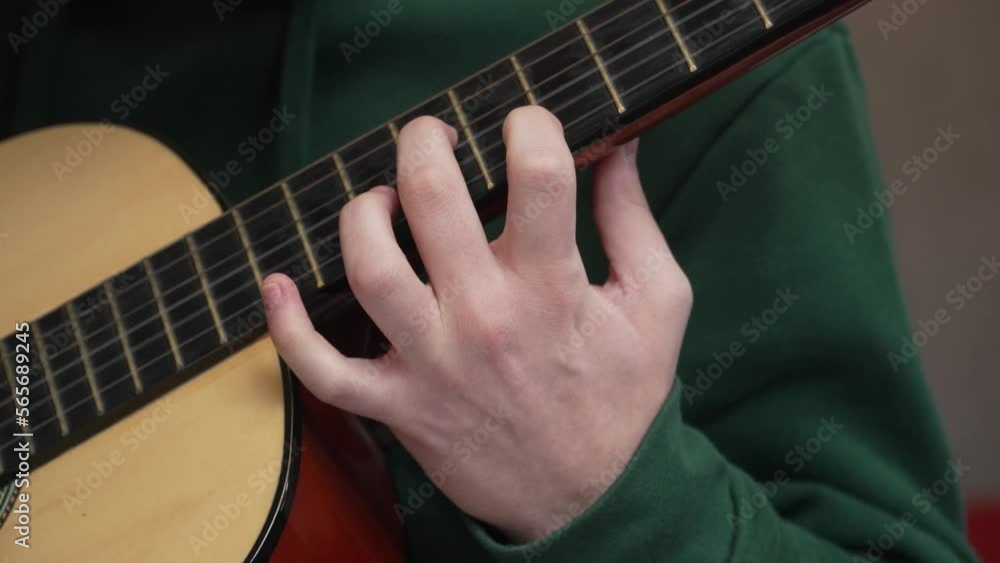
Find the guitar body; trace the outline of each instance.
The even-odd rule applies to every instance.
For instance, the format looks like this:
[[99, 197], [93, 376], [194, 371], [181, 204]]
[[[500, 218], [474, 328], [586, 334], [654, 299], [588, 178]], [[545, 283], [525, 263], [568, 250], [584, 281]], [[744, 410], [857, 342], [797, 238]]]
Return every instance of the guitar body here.
[[[266, 561], [398, 561], [399, 539], [390, 509], [391, 498], [377, 452], [354, 418], [319, 406], [285, 370], [267, 336], [172, 390], [42, 466], [31, 465], [29, 485], [18, 492], [29, 495], [30, 549], [16, 546], [18, 513], [9, 514], [0, 528], [0, 559], [27, 563], [63, 561], [169, 563], [198, 559], [215, 562]], [[52, 163], [64, 163], [67, 146], [77, 146], [96, 125], [69, 125], [23, 135], [0, 144], [0, 233], [1, 331], [7, 333], [18, 323], [33, 319], [221, 214], [221, 209], [199, 179], [181, 159], [153, 139], [119, 126], [106, 133], [95, 149], [59, 179]], [[377, 499], [383, 510], [372, 509]]]
[[[398, 128], [413, 115], [404, 114], [379, 126], [224, 213], [192, 171], [178, 157], [151, 138], [118, 126], [74, 125], [46, 129], [0, 143], [0, 450], [0, 561], [164, 563], [198, 560], [225, 563], [240, 561], [386, 563], [402, 561], [400, 525], [379, 451], [358, 419], [319, 403], [283, 367], [265, 331], [257, 286], [263, 274], [279, 271], [293, 274], [322, 331], [342, 351], [355, 357], [373, 349], [370, 326], [351, 296], [334, 291], [345, 286], [336, 215], [349, 198], [396, 174]], [[564, 26], [411, 110], [436, 113], [461, 129], [472, 170], [463, 169], [472, 201], [485, 219], [504, 209], [506, 171], [503, 150], [478, 150], [476, 138], [501, 128], [509, 101], [544, 104], [567, 124], [567, 141], [581, 167], [866, 2], [862, 0], [749, 1], [631, 7], [612, 2]], [[726, 32], [707, 43], [690, 28], [703, 20]], [[25, 430], [32, 430], [33, 458], [16, 448]], [[538, 87], [548, 83], [571, 85], [574, 94], [553, 99], [564, 87], [547, 93]], [[474, 83], [501, 90], [485, 107]], [[33, 410], [25, 422], [20, 400], [27, 389]], [[586, 51], [564, 41], [566, 32], [585, 41]], [[113, 288], [113, 280], [134, 275], [127, 287]], [[138, 368], [133, 357], [140, 348], [147, 357]], [[116, 311], [127, 300], [131, 321]], [[91, 365], [101, 352], [111, 359]]]

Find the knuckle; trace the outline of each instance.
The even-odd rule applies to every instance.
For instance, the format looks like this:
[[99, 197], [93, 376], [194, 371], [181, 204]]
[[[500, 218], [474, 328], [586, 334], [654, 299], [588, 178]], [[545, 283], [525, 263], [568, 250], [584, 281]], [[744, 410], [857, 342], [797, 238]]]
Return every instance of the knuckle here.
[[398, 268], [384, 264], [376, 260], [368, 260], [364, 260], [349, 265], [347, 269], [347, 275], [349, 283], [353, 291], [360, 296], [368, 298], [389, 299], [398, 289], [402, 273]]
[[685, 312], [690, 311], [693, 305], [694, 297], [693, 288], [687, 276], [678, 270], [667, 275], [665, 279], [656, 292], [657, 303], [662, 307], [672, 311]]
[[686, 309], [690, 310], [693, 305], [694, 297], [693, 287], [686, 275], [681, 274], [675, 285], [674, 296], [675, 300]]
[[278, 327], [271, 327], [270, 333], [271, 339], [275, 347], [282, 355], [296, 358], [309, 351], [303, 349], [302, 343], [311, 342], [315, 331], [313, 327], [309, 326], [302, 326], [297, 325], [286, 325]]
[[335, 376], [327, 376], [316, 383], [316, 389], [311, 390], [324, 403], [336, 406], [341, 407], [350, 402], [352, 398], [359, 392], [353, 385], [346, 382]]
[[506, 357], [512, 352], [516, 345], [515, 325], [508, 314], [496, 307], [480, 307], [471, 311], [472, 320], [468, 324], [468, 334], [471, 338], [477, 351], [486, 358], [495, 359]]
[[319, 389], [313, 392], [324, 402], [355, 413], [384, 422], [386, 422], [387, 407], [391, 400], [385, 394], [391, 391], [392, 387], [383, 386], [382, 378], [387, 376], [387, 370], [391, 369], [391, 361], [381, 358], [375, 360], [359, 362], [348, 361], [338, 369], [332, 370], [318, 384]]
[[539, 187], [565, 188], [570, 187], [575, 180], [573, 163], [568, 151], [565, 155], [550, 151], [535, 151], [512, 155], [508, 164], [515, 177], [516, 181]]
[[435, 166], [420, 166], [415, 169], [401, 186], [401, 193], [404, 197], [424, 203], [432, 203], [446, 196], [449, 190], [448, 184], [450, 180]]

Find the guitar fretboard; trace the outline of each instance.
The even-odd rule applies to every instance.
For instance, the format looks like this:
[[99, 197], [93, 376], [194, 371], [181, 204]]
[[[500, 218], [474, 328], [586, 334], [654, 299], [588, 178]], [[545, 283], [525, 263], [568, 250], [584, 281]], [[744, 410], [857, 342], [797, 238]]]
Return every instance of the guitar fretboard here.
[[[205, 226], [32, 322], [31, 425], [34, 464], [45, 461], [252, 341], [266, 331], [258, 287], [264, 276], [281, 271], [296, 279], [307, 302], [321, 297], [321, 289], [343, 282], [336, 214], [351, 198], [375, 186], [394, 183], [397, 162], [396, 145], [399, 129], [414, 116], [435, 115], [458, 129], [461, 142], [456, 153], [473, 199], [479, 204], [502, 192], [506, 184], [502, 122], [511, 109], [537, 103], [554, 112], [564, 124], [567, 141], [575, 153], [586, 150], [786, 34], [843, 5], [859, 3], [843, 0], [613, 0], [474, 75], [256, 195]], [[0, 442], [18, 430], [14, 423], [12, 357], [17, 343], [11, 334], [0, 344]], [[0, 483], [9, 479], [15, 466], [13, 446], [0, 447]]]

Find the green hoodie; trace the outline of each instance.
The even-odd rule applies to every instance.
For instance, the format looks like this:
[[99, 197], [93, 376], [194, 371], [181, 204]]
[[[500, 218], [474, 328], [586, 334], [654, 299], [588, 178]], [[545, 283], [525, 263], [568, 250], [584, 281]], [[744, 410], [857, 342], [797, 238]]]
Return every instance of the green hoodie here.
[[[967, 562], [975, 559], [964, 540], [958, 481], [968, 469], [949, 452], [917, 358], [893, 263], [883, 202], [888, 200], [871, 139], [861, 78], [844, 27], [836, 27], [800, 45], [643, 136], [639, 163], [650, 203], [695, 291], [695, 303], [680, 361], [680, 380], [632, 460], [594, 469], [591, 491], [602, 496], [580, 516], [554, 514], [549, 537], [530, 545], [515, 545], [457, 510], [398, 444], [386, 448], [412, 562], [547, 562], [780, 563], [871, 561]], [[565, 15], [576, 17], [598, 3], [593, 0], [489, 1], [456, 4], [439, 0], [398, 0], [398, 11], [365, 46], [354, 37], [389, 2], [298, 2], [292, 8], [254, 0], [190, 3], [77, 2], [64, 5], [37, 36], [0, 54], [3, 85], [2, 137], [59, 122], [112, 119], [163, 139], [208, 177], [236, 159], [242, 171], [221, 187], [226, 198], [236, 202], [551, 29]], [[582, 252], [594, 281], [604, 279], [605, 264], [590, 213], [587, 173], [583, 174], [579, 235]], [[275, 109], [295, 117], [269, 148], [249, 150], [241, 141], [268, 123]], [[170, 75], [134, 109], [114, 101], [142, 79], [151, 63]], [[20, 28], [19, 18], [39, 10], [33, 1], [7, 2], [0, 10], [5, 32]]]

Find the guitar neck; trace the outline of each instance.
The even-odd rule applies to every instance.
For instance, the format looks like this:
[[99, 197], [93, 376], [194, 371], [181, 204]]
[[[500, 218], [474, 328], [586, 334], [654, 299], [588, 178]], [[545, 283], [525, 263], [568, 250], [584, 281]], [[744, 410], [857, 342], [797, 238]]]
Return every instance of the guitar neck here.
[[[461, 139], [456, 154], [473, 199], [485, 215], [503, 208], [506, 179], [502, 124], [509, 110], [528, 104], [544, 105], [563, 121], [567, 141], [581, 166], [865, 2], [857, 0], [614, 0], [565, 25], [248, 199], [215, 220], [31, 323], [36, 351], [32, 373], [32, 404], [52, 411], [34, 418], [48, 421], [33, 430], [36, 463], [43, 463], [257, 339], [266, 329], [258, 288], [265, 275], [280, 270], [296, 280], [308, 305], [328, 300], [328, 288], [344, 285], [336, 215], [351, 198], [377, 185], [394, 184], [397, 167], [396, 140], [401, 125], [420, 115], [435, 115], [456, 128]], [[0, 347], [5, 377], [0, 377], [0, 397], [8, 397], [17, 340], [9, 334]], [[0, 420], [14, 424], [13, 402], [0, 404]], [[0, 482], [10, 479], [6, 462]]]

